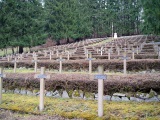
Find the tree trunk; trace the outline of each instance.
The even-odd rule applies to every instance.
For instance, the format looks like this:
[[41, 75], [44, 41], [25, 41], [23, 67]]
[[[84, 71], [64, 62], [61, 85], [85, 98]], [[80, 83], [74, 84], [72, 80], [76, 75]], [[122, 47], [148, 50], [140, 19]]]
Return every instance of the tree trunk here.
[[23, 53], [23, 46], [19, 46], [19, 53]]
[[19, 47], [17, 45], [17, 49], [16, 53], [18, 53], [18, 51]]
[[4, 53], [4, 56], [6, 56], [5, 51], [5, 49], [3, 49]]
[[29, 45], [29, 52], [31, 52], [31, 47]]
[[6, 54], [5, 52], [6, 56], [8, 54], [7, 51], [7, 47], [6, 50]]
[[12, 54], [14, 54], [14, 47], [12, 47]]

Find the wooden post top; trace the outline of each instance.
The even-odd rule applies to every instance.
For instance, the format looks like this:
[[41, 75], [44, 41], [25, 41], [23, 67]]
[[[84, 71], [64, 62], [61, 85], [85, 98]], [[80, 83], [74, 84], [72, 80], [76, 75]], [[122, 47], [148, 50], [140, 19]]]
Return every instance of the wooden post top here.
[[64, 61], [66, 59], [62, 59], [62, 55], [60, 55], [59, 59], [56, 60], [59, 61]]
[[126, 53], [124, 53], [124, 56], [120, 57], [122, 60], [128, 60], [132, 58], [126, 56]]
[[106, 80], [107, 79], [107, 75], [104, 75], [104, 66], [103, 65], [99, 65], [98, 68], [98, 72], [99, 74], [94, 76], [94, 79], [102, 80]]
[[92, 58], [92, 53], [89, 53], [89, 58], [86, 60], [92, 61], [90, 60], [95, 60], [95, 58]]
[[50, 79], [50, 75], [45, 75], [45, 67], [41, 67], [41, 73], [39, 74], [37, 74], [33, 77], [35, 78], [46, 79]]
[[12, 62], [17, 63], [15, 62], [19, 62], [16, 57], [15, 58]]

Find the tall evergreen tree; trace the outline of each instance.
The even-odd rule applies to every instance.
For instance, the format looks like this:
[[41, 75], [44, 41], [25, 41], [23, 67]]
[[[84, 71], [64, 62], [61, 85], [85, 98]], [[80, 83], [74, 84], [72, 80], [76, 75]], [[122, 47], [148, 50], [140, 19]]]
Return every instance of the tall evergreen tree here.
[[23, 51], [23, 47], [30, 47], [42, 43], [43, 31], [43, 26], [44, 22], [42, 18], [42, 5], [36, 0], [20, 0], [22, 1], [16, 0], [9, 0], [11, 1], [6, 0], [2, 0], [1, 3], [2, 5], [1, 9], [4, 11], [0, 14], [2, 14], [0, 23], [2, 24], [0, 41], [5, 41], [7, 47], [8, 46], [19, 46], [19, 52], [22, 53]]
[[158, 0], [142, 0], [143, 10], [143, 22], [144, 20], [143, 27], [143, 31], [146, 33], [151, 34], [155, 34], [159, 35], [160, 33], [160, 1]]

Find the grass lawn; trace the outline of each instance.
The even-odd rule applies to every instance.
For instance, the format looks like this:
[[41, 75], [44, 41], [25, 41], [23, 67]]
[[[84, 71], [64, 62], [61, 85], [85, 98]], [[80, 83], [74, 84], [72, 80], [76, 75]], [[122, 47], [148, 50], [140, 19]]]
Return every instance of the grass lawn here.
[[[17, 68], [16, 71], [16, 73], [34, 73], [34, 68], [27, 69], [25, 68]], [[86, 74], [89, 72], [87, 71], [81, 71], [77, 72], [69, 71], [63, 71], [63, 73], [68, 74], [72, 74], [77, 73], [82, 74]], [[123, 73], [119, 72], [114, 72], [110, 71], [112, 72], [104, 72], [104, 74], [109, 75], [123, 75]], [[4, 71], [4, 73], [13, 73], [14, 69], [13, 71], [13, 68], [5, 68]], [[57, 70], [48, 70], [47, 68], [46, 72], [49, 73], [59, 73], [59, 71]], [[92, 72], [93, 76], [94, 75], [98, 74], [98, 72]], [[40, 69], [36, 70], [39, 72], [37, 73], [40, 73]]]
[[38, 106], [39, 102], [39, 97], [22, 95], [5, 93], [5, 94], [1, 95], [3, 96], [3, 100], [1, 106], [0, 104], [0, 108], [11, 110], [22, 113], [32, 114], [37, 115], [44, 115], [44, 114], [49, 116], [58, 115], [62, 116], [66, 118], [82, 118], [88, 120], [125, 120], [131, 120], [129, 119], [136, 120], [140, 120], [138, 119], [145, 120], [160, 120], [160, 101], [159, 103], [155, 102], [151, 103], [146, 103], [126, 102], [114, 102], [104, 101], [104, 115], [102, 118], [98, 118], [97, 115], [97, 101], [95, 100], [89, 100], [71, 99], [53, 98], [45, 97], [45, 108], [43, 112], [39, 112]]
[[89, 45], [87, 46], [94, 46], [104, 44], [108, 42], [111, 42], [112, 40], [111, 36], [110, 38], [107, 38], [107, 39], [100, 42]]

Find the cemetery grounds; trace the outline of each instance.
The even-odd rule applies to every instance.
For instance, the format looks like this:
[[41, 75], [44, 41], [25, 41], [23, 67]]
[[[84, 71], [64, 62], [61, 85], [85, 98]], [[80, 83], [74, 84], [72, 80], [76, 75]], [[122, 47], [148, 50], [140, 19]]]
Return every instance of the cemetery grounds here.
[[[154, 36], [142, 35], [121, 37], [116, 39], [106, 38], [89, 39], [64, 45], [46, 47], [46, 48], [39, 46], [32, 48], [30, 52], [26, 52], [21, 54], [9, 55], [0, 58], [0, 66], [4, 68], [3, 73], [7, 75], [3, 79], [2, 98], [2, 102], [0, 105], [0, 119], [22, 119], [26, 120], [29, 119], [33, 120], [38, 119], [55, 119], [60, 120], [71, 119], [103, 120], [116, 120], [123, 119], [130, 120], [128, 119], [137, 120], [141, 119], [144, 120], [160, 120], [160, 38]], [[97, 68], [100, 64], [104, 67], [104, 74], [108, 76], [104, 83], [104, 113], [103, 117], [98, 117], [97, 112], [97, 97], [98, 83], [94, 76], [98, 74]], [[40, 79], [33, 77], [37, 74], [40, 74], [41, 66], [46, 68], [45, 74], [50, 75], [50, 79], [45, 79], [45, 87], [44, 110], [39, 112], [39, 93]]]

